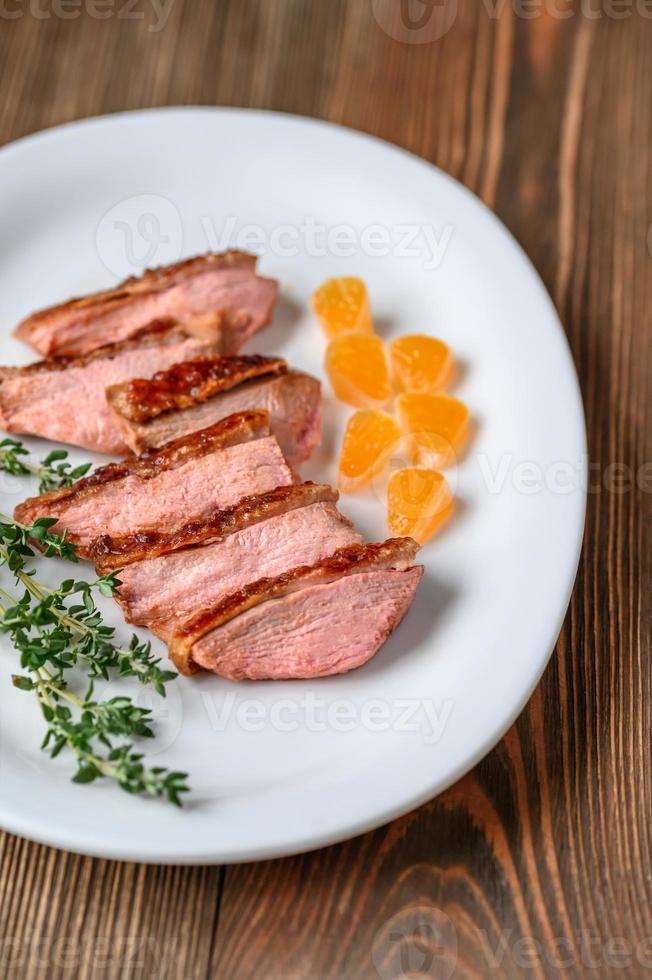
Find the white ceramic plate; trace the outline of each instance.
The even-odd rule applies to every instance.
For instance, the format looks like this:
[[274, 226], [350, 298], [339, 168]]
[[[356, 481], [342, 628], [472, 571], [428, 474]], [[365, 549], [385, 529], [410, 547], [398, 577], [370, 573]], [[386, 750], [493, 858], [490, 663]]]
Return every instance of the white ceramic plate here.
[[[126, 114], [69, 125], [21, 141], [0, 151], [0, 315], [3, 363], [27, 362], [31, 352], [9, 337], [12, 325], [36, 308], [113, 283], [142, 267], [233, 244], [261, 253], [261, 269], [283, 282], [279, 316], [254, 349], [277, 354], [323, 378], [324, 340], [308, 309], [309, 294], [329, 274], [358, 274], [368, 282], [379, 332], [387, 338], [415, 330], [441, 336], [452, 346], [462, 369], [454, 392], [470, 405], [476, 428], [468, 453], [448, 475], [460, 502], [454, 522], [421, 552], [426, 574], [408, 618], [373, 661], [350, 675], [312, 682], [233, 684], [209, 675], [175, 682], [165, 703], [129, 688], [155, 711], [161, 735], [147, 749], [155, 762], [190, 771], [193, 793], [182, 812], [166, 804], [132, 798], [105, 782], [80, 787], [69, 782], [72, 761], [64, 755], [52, 763], [39, 749], [42, 722], [29, 696], [10, 687], [15, 655], [5, 639], [0, 650], [0, 825], [11, 831], [63, 848], [111, 858], [174, 863], [228, 862], [287, 854], [337, 841], [381, 824], [433, 797], [472, 767], [497, 741], [525, 705], [550, 655], [563, 620], [576, 570], [584, 520], [585, 433], [580, 393], [566, 341], [552, 304], [531, 264], [498, 220], [466, 190], [429, 164], [376, 140], [323, 123], [266, 113], [208, 109], [170, 109]], [[336, 452], [348, 410], [335, 404], [325, 384], [325, 448], [304, 475], [334, 481]], [[387, 536], [382, 485], [341, 503], [372, 541]], [[10, 510], [27, 488], [4, 476], [3, 510]], [[109, 602], [106, 614], [128, 632]], [[42, 455], [50, 444], [27, 440]]]

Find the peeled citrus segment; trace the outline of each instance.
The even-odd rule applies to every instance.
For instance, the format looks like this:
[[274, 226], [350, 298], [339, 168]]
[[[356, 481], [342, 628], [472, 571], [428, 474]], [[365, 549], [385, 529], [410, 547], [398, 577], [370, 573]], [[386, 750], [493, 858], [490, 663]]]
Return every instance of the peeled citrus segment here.
[[392, 342], [389, 349], [392, 374], [397, 389], [408, 392], [421, 392], [433, 394], [443, 390], [451, 379], [453, 365], [453, 358], [449, 348], [442, 340], [422, 335], [410, 335], [398, 338]]
[[354, 277], [340, 277], [327, 280], [313, 295], [312, 302], [314, 310], [327, 336], [331, 339], [350, 332], [373, 334], [373, 326], [367, 289], [365, 284], [361, 279]]
[[350, 418], [345, 431], [339, 464], [338, 485], [343, 492], [349, 493], [361, 488], [383, 469], [390, 455], [401, 439], [401, 433], [397, 422], [387, 413], [377, 410], [356, 411]]
[[444, 476], [435, 470], [420, 468], [407, 468], [394, 472], [390, 478], [388, 488], [388, 521], [390, 533], [400, 536], [410, 536], [422, 545], [428, 541], [453, 511], [453, 495]]
[[433, 467], [444, 467], [455, 462], [457, 457], [457, 451], [464, 441], [468, 430], [469, 414], [468, 408], [459, 400], [450, 396], [415, 393], [404, 393], [396, 398], [396, 408], [401, 427], [407, 438], [407, 446], [412, 460], [419, 465]]
[[331, 341], [327, 349], [325, 366], [336, 396], [347, 404], [360, 408], [382, 407], [389, 399], [392, 392], [384, 344], [378, 337], [358, 334], [346, 334]]

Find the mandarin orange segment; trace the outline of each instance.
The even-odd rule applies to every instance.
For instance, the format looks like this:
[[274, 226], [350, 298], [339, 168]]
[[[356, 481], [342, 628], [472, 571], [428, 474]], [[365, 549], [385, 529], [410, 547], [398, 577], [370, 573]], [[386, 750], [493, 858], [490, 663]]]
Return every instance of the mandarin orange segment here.
[[392, 392], [384, 344], [378, 337], [358, 334], [346, 334], [331, 341], [327, 348], [325, 365], [336, 397], [348, 404], [360, 408], [382, 407], [389, 399]]
[[400, 337], [392, 342], [389, 349], [392, 374], [396, 387], [400, 390], [408, 392], [421, 392], [434, 394], [443, 390], [451, 379], [453, 365], [453, 359], [449, 347], [441, 340], [431, 337], [417, 334]]
[[341, 277], [328, 279], [313, 295], [312, 302], [313, 308], [328, 338], [332, 339], [346, 333], [353, 333], [373, 334], [373, 326], [367, 289], [365, 284], [361, 279], [354, 277]]
[[339, 465], [338, 486], [344, 493], [350, 493], [363, 487], [375, 476], [382, 471], [390, 455], [401, 439], [401, 433], [398, 425], [394, 418], [385, 412], [377, 410], [363, 410], [353, 414], [348, 421], [344, 435]]
[[457, 451], [463, 443], [468, 431], [469, 411], [465, 404], [452, 396], [415, 393], [404, 393], [396, 398], [396, 408], [401, 427], [407, 438], [407, 444], [412, 460], [418, 465], [433, 467], [443, 467], [456, 463]]
[[390, 478], [388, 488], [388, 522], [390, 533], [400, 536], [410, 536], [421, 544], [425, 544], [453, 512], [453, 495], [447, 482], [443, 475], [435, 470], [424, 468], [407, 468], [394, 472]]

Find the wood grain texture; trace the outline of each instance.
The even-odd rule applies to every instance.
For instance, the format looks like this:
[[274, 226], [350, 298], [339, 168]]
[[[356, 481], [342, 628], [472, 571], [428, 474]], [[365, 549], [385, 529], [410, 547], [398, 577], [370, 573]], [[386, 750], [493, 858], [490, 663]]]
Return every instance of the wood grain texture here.
[[[432, 160], [466, 184], [494, 208], [530, 254], [559, 308], [579, 372], [586, 407], [592, 468], [586, 540], [574, 596], [554, 657], [527, 709], [502, 742], [473, 772], [434, 802], [374, 833], [304, 857], [224, 869], [149, 868], [73, 857], [5, 835], [0, 838], [0, 971], [3, 976], [36, 977], [308, 978], [491, 977], [640, 977], [652, 975], [650, 560], [650, 310], [652, 306], [652, 21], [635, 11], [616, 20], [610, 4], [556, 6], [572, 16], [518, 16], [519, 5], [460, 1], [453, 25], [438, 41], [400, 44], [378, 25], [401, 8], [394, 0], [173, 0], [166, 27], [153, 33], [149, 19], [0, 17], [0, 142], [77, 117], [146, 105], [203, 103], [267, 107], [323, 117], [379, 135]], [[630, 488], [615, 492], [623, 472], [615, 464], [629, 468]]]

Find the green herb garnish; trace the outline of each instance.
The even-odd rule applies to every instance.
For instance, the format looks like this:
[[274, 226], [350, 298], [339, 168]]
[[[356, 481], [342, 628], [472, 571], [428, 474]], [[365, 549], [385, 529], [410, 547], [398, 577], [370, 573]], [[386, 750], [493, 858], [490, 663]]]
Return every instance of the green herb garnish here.
[[18, 441], [10, 438], [6, 438], [0, 442], [0, 469], [17, 476], [36, 475], [39, 479], [39, 494], [54, 489], [71, 486], [75, 481], [88, 473], [92, 464], [88, 463], [75, 467], [68, 461], [68, 453], [64, 450], [55, 450], [48, 454], [46, 458], [36, 465], [27, 462], [24, 458], [29, 456], [29, 451]]
[[[7, 633], [20, 656], [21, 673], [11, 678], [18, 689], [34, 693], [46, 724], [46, 734], [41, 747], [54, 757], [67, 747], [77, 758], [76, 782], [87, 783], [103, 776], [113, 779], [127, 792], [165, 798], [176, 805], [181, 805], [180, 794], [187, 792], [186, 774], [144, 764], [131, 739], [153, 737], [151, 711], [136, 706], [130, 698], [122, 696], [103, 701], [94, 699], [94, 681], [112, 676], [135, 677], [142, 685], [151, 685], [161, 697], [166, 695], [165, 685], [178, 675], [161, 667], [148, 642], [141, 642], [135, 634], [125, 647], [116, 640], [114, 628], [105, 625], [93, 595], [112, 596], [120, 582], [115, 572], [90, 582], [69, 578], [53, 590], [36, 579], [32, 561], [37, 557], [35, 546], [44, 557], [57, 557], [70, 562], [79, 561], [73, 544], [63, 535], [52, 533], [56, 519], [42, 518], [27, 526], [0, 514], [0, 566], [5, 566], [24, 591], [19, 599], [0, 586], [0, 632]], [[87, 472], [91, 464], [71, 470], [69, 464], [60, 462], [67, 453], [53, 452], [37, 467], [24, 460], [26, 453], [21, 444], [7, 439], [0, 443], [0, 468], [16, 475], [38, 474], [42, 487], [66, 486]], [[86, 689], [83, 695], [74, 692], [68, 672], [81, 666], [87, 674]]]

